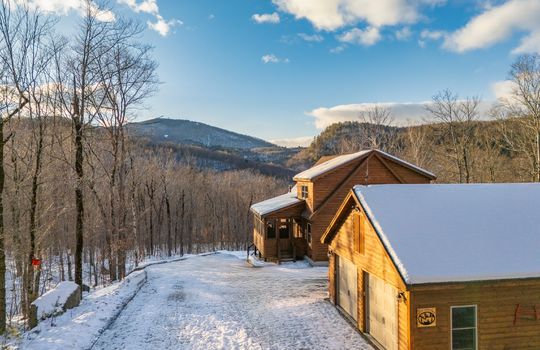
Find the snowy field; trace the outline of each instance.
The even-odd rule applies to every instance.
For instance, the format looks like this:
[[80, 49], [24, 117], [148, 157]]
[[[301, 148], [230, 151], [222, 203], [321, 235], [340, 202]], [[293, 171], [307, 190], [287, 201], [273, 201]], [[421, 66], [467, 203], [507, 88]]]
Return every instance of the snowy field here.
[[[279, 266], [268, 264], [260, 268], [252, 268], [237, 256], [223, 253], [204, 256], [193, 256], [181, 261], [146, 267], [147, 282], [103, 334], [97, 338], [93, 325], [82, 326], [85, 331], [94, 335], [92, 341], [86, 344], [74, 342], [68, 337], [77, 337], [76, 333], [70, 332], [62, 336], [60, 332], [50, 334], [52, 329], [46, 329], [30, 343], [33, 348], [63, 348], [72, 343], [72, 348], [91, 349], [298, 349], [373, 349], [338, 313], [331, 304], [324, 300], [327, 296], [327, 268], [308, 268], [304, 262]], [[107, 317], [99, 317], [104, 322]]]

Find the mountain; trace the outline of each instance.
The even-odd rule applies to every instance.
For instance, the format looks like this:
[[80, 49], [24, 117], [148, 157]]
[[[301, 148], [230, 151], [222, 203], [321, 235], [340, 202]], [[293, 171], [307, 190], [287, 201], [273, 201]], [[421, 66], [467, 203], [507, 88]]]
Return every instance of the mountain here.
[[294, 155], [284, 164], [288, 167], [298, 169], [310, 167], [318, 160], [324, 156], [348, 153], [354, 152], [359, 150], [373, 148], [375, 143], [376, 147], [393, 153], [396, 149], [400, 149], [399, 144], [403, 142], [401, 137], [408, 129], [402, 127], [386, 126], [353, 121], [331, 124], [317, 136], [309, 146], [300, 150]]
[[167, 142], [200, 146], [207, 148], [221, 148], [247, 150], [257, 148], [276, 147], [276, 145], [261, 139], [237, 133], [202, 123], [186, 120], [162, 118], [156, 118], [147, 121], [132, 123], [128, 124], [128, 129], [133, 133], [137, 135], [146, 137], [155, 142]]
[[289, 180], [300, 168], [286, 166], [290, 159], [300, 152], [302, 148], [287, 148], [275, 145], [264, 140], [230, 131], [194, 121], [164, 118], [157, 118], [146, 121], [128, 124], [127, 128], [132, 136], [136, 136], [144, 146], [157, 149], [165, 147], [173, 151], [179, 159], [185, 159], [199, 167], [221, 171], [237, 169], [251, 169], [266, 175], [277, 177]]

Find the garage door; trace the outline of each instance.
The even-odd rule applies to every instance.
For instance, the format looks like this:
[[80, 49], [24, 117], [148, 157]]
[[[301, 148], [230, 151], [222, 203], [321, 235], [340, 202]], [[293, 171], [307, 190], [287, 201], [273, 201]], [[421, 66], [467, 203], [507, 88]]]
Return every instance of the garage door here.
[[397, 290], [387, 283], [369, 273], [368, 282], [368, 310], [367, 314], [369, 327], [368, 332], [387, 350], [397, 350], [398, 347], [397, 298]]
[[338, 281], [337, 285], [338, 295], [338, 305], [354, 319], [357, 320], [357, 269], [355, 265], [347, 259], [340, 257], [337, 258], [338, 265]]

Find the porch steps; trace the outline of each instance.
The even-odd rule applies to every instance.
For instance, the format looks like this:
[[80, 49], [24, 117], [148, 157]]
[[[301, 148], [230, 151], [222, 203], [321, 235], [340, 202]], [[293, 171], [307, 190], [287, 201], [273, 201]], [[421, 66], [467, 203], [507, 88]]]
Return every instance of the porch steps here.
[[295, 261], [295, 259], [293, 255], [289, 253], [290, 254], [282, 254], [280, 257], [280, 262], [286, 262]]

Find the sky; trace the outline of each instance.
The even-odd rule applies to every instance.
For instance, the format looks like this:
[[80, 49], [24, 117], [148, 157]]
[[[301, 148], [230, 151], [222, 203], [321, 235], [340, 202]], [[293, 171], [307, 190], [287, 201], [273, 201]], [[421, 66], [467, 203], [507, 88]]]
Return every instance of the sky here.
[[[111, 20], [120, 16], [134, 17], [147, 25], [143, 40], [153, 45], [161, 82], [158, 93], [146, 101], [146, 109], [137, 112], [136, 121], [160, 116], [198, 121], [286, 145], [305, 144], [333, 122], [358, 119], [361, 112], [376, 104], [389, 107], [397, 124], [417, 122], [428, 117], [424, 107], [438, 91], [449, 89], [463, 97], [478, 96], [489, 104], [508, 92], [507, 72], [519, 54], [540, 52], [540, 0], [254, 0], [109, 0], [112, 10], [104, 15], [104, 20]], [[83, 0], [25, 0], [30, 4], [62, 19], [59, 30], [68, 32], [81, 13]]]

